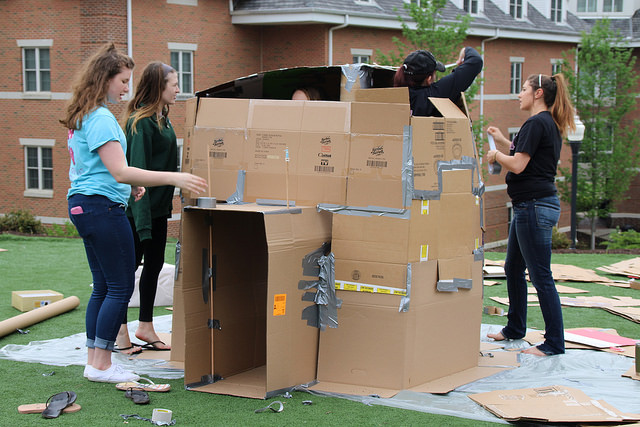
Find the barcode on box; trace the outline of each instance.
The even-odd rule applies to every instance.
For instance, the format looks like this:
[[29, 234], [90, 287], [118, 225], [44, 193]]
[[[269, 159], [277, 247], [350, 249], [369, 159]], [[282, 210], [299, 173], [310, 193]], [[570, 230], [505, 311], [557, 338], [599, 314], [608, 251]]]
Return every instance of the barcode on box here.
[[333, 173], [335, 168], [331, 166], [314, 166], [314, 171], [317, 172], [328, 172]]
[[367, 165], [368, 167], [381, 168], [386, 168], [387, 166], [388, 161], [378, 161], [369, 160], [367, 161]]

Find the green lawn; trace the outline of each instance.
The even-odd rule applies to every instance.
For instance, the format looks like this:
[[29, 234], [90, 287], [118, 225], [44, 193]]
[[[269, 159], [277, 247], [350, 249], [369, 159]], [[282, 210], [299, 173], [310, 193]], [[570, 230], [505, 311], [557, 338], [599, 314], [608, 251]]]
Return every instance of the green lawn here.
[[[173, 385], [170, 393], [154, 393], [148, 406], [136, 406], [111, 384], [93, 383], [82, 378], [82, 366], [55, 367], [33, 363], [14, 362], [0, 359], [0, 374], [3, 379], [0, 389], [3, 397], [3, 425], [26, 426], [55, 423], [68, 426], [107, 425], [122, 425], [123, 421], [118, 414], [137, 414], [150, 419], [152, 408], [167, 408], [172, 410], [178, 425], [200, 426], [205, 425], [260, 425], [297, 426], [302, 425], [398, 425], [479, 426], [492, 424], [478, 421], [399, 409], [376, 405], [370, 406], [344, 399], [316, 396], [295, 391], [291, 399], [276, 398], [265, 401], [185, 391], [182, 380], [161, 380]], [[25, 237], [0, 235], [0, 248], [9, 250], [0, 254], [0, 318], [5, 319], [21, 314], [11, 304], [11, 290], [48, 289], [59, 291], [66, 296], [77, 295], [81, 303], [77, 309], [29, 327], [30, 333], [25, 335], [16, 333], [0, 338], [0, 348], [8, 344], [27, 344], [32, 341], [60, 338], [84, 331], [84, 312], [89, 296], [91, 279], [81, 239]], [[638, 325], [599, 309], [563, 308], [566, 327], [592, 326], [614, 328], [622, 335], [630, 336], [637, 335]], [[78, 403], [84, 408], [76, 414], [66, 414], [55, 420], [46, 420], [37, 415], [21, 415], [15, 410], [20, 404], [44, 402], [50, 395], [65, 390], [74, 390], [78, 395]], [[609, 264], [634, 257], [629, 255], [556, 255], [553, 263], [566, 263], [588, 268]], [[638, 296], [638, 291], [580, 283], [573, 286], [589, 290], [592, 295], [605, 295]], [[282, 413], [255, 414], [254, 410], [267, 405], [272, 400], [283, 400], [286, 408]], [[506, 296], [506, 287], [502, 284], [485, 288], [485, 305], [497, 305], [488, 296]], [[542, 327], [539, 308], [529, 310], [529, 327]], [[483, 323], [505, 323], [505, 318], [483, 315]], [[173, 261], [173, 244], [168, 244], [166, 260]], [[486, 253], [488, 259], [503, 259], [504, 253]], [[148, 425], [145, 421], [129, 420], [129, 425]], [[137, 309], [130, 309], [129, 319], [137, 319]], [[313, 405], [303, 405], [302, 400], [313, 400]], [[42, 376], [53, 371], [56, 375]]]

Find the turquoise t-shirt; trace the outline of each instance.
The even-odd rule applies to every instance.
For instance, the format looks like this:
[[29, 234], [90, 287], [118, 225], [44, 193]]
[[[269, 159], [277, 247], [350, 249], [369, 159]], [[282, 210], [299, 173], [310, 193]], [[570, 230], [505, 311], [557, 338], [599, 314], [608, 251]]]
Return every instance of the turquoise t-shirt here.
[[71, 184], [67, 197], [77, 194], [90, 195], [102, 195], [114, 202], [123, 204], [127, 206], [132, 187], [128, 184], [118, 183], [105, 166], [98, 153], [98, 148], [110, 141], [119, 141], [124, 153], [127, 149], [127, 143], [125, 135], [113, 114], [106, 107], [102, 106], [83, 117], [81, 130], [69, 130], [68, 148], [70, 156], [70, 163], [69, 176]]

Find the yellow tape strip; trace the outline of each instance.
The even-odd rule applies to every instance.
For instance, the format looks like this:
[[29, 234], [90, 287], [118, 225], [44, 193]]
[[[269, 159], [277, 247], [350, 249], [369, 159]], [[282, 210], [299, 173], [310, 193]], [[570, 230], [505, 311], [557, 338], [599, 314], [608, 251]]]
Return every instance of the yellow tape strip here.
[[336, 290], [340, 290], [362, 292], [385, 294], [406, 296], [406, 289], [382, 286], [378, 285], [364, 284], [353, 282], [344, 281], [336, 280], [335, 285]]

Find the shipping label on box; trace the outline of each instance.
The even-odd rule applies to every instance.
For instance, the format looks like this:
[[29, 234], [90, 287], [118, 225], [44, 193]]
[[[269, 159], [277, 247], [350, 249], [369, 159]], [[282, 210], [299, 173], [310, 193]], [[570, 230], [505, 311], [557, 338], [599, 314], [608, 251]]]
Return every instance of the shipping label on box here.
[[23, 312], [29, 311], [37, 308], [42, 307], [63, 299], [63, 294], [50, 290], [31, 290], [27, 291], [12, 291], [12, 306]]

